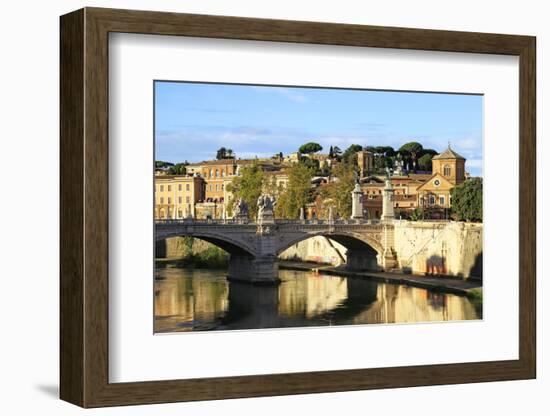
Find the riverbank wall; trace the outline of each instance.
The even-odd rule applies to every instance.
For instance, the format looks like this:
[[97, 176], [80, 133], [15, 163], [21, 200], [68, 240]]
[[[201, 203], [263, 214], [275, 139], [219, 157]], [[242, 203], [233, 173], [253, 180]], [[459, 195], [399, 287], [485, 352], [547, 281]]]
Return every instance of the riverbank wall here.
[[452, 276], [465, 278], [482, 279], [483, 233], [483, 225], [478, 223], [451, 222], [407, 221], [396, 221], [394, 225], [394, 249], [400, 271], [414, 274], [442, 276]]

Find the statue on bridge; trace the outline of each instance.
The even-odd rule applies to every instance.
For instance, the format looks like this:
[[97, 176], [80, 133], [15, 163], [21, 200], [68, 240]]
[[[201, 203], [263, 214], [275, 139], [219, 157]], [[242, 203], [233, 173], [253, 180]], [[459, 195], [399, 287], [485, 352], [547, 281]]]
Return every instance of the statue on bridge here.
[[257, 201], [258, 211], [258, 223], [274, 223], [274, 208], [276, 204], [276, 199], [274, 196], [267, 194], [261, 194]]
[[241, 222], [246, 222], [248, 219], [248, 204], [241, 198], [239, 198], [235, 203], [233, 209], [233, 213], [234, 219], [235, 219]]

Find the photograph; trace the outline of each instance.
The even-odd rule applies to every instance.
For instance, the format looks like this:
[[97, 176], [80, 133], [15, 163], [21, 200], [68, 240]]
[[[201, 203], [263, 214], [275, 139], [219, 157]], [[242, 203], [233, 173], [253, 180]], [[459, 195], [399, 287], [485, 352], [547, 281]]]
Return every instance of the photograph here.
[[154, 85], [154, 241], [154, 333], [458, 321], [482, 319], [483, 235], [483, 95], [271, 85], [255, 85], [155, 80]]

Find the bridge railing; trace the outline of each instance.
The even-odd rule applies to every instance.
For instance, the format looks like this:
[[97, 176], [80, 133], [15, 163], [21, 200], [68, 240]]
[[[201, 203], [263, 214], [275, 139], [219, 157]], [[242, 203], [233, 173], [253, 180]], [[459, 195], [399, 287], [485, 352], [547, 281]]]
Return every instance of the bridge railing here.
[[[381, 220], [375, 219], [337, 219], [333, 220], [317, 219], [276, 219], [274, 224], [281, 225], [370, 225], [379, 224]], [[191, 225], [195, 224], [200, 225], [255, 225], [259, 224], [255, 220], [237, 219], [206, 219], [185, 218], [181, 219], [155, 219], [155, 225]]]

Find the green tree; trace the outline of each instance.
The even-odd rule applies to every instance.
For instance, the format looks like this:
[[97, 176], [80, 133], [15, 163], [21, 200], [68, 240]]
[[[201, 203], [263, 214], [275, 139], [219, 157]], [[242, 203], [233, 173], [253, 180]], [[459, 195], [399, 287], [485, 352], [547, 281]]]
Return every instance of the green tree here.
[[303, 154], [308, 154], [317, 152], [322, 150], [323, 149], [321, 145], [317, 143], [313, 142], [309, 142], [305, 144], [304, 144], [299, 148], [299, 152]]
[[423, 208], [417, 207], [411, 212], [410, 216], [410, 220], [414, 221], [418, 221], [424, 218]]
[[329, 176], [331, 173], [331, 168], [326, 160], [325, 160], [320, 167], [319, 172], [320, 176]]
[[324, 199], [333, 201], [333, 214], [338, 217], [345, 218], [349, 218], [351, 214], [351, 209], [352, 199], [351, 194], [356, 182], [356, 175], [354, 166], [348, 163], [341, 163], [334, 167], [333, 172], [334, 175], [337, 179], [322, 187], [320, 191], [320, 195]]
[[418, 159], [418, 168], [422, 171], [426, 171], [431, 172], [432, 170], [432, 160], [433, 156], [434, 155], [427, 153], [423, 155]]
[[287, 186], [281, 193], [276, 206], [275, 213], [278, 218], [295, 219], [299, 218], [300, 208], [304, 207], [311, 200], [311, 180], [313, 176], [313, 169], [303, 164], [295, 164], [288, 171], [289, 178]]
[[430, 154], [432, 157], [438, 154], [438, 152], [433, 149], [427, 148], [429, 149], [424, 148], [421, 153], [423, 154], [421, 155]]
[[352, 165], [356, 165], [357, 159], [357, 155], [355, 154], [363, 149], [364, 148], [360, 145], [356, 144], [352, 144], [346, 149], [342, 155], [342, 162], [348, 164]]
[[318, 160], [305, 156], [304, 156], [300, 158], [299, 164], [303, 165], [310, 169], [311, 169], [313, 174], [320, 174], [320, 163]]
[[481, 178], [473, 178], [462, 183], [451, 190], [452, 212], [456, 215], [458, 220], [463, 221], [482, 221], [483, 217], [483, 205], [482, 201], [483, 185]]
[[155, 161], [155, 168], [166, 168], [174, 165], [174, 164], [170, 162], [160, 161]]
[[412, 166], [411, 167], [415, 173], [417, 169], [417, 158], [421, 155], [423, 148], [422, 144], [412, 141], [414, 142], [409, 142], [405, 144], [400, 147], [399, 151], [406, 159], [410, 160]]
[[229, 212], [231, 215], [233, 204], [237, 199], [241, 198], [248, 204], [250, 217], [255, 218], [257, 213], [256, 205], [258, 197], [261, 195], [266, 180], [265, 175], [261, 168], [256, 162], [252, 164], [244, 167], [241, 171], [241, 175], [234, 178], [230, 184], [228, 184], [227, 189], [233, 195], [231, 200], [228, 204]]
[[222, 147], [216, 151], [216, 158], [217, 160], [228, 159], [233, 159], [236, 157], [235, 156], [232, 149], [224, 148], [226, 147]]
[[175, 165], [171, 166], [167, 169], [167, 173], [171, 175], [185, 175], [186, 173], [186, 167], [184, 163], [176, 163]]

